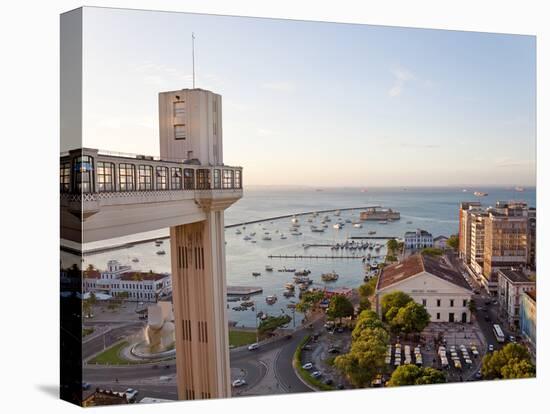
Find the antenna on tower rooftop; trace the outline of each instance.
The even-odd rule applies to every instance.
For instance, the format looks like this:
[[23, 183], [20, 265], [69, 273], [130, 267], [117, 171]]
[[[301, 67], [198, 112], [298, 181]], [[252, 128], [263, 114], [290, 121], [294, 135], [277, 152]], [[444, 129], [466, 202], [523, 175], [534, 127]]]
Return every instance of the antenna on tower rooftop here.
[[192, 63], [193, 81], [193, 89], [195, 89], [195, 46], [195, 36], [193, 31], [192, 33]]

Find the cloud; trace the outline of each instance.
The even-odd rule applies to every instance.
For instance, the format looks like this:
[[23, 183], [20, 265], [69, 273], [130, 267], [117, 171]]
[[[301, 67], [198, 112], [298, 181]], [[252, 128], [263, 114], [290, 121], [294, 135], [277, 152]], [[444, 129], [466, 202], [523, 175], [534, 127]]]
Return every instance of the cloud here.
[[397, 97], [401, 94], [406, 83], [410, 81], [416, 79], [412, 72], [404, 68], [395, 68], [391, 70], [391, 72], [394, 78], [394, 82], [391, 88], [389, 89], [388, 94], [391, 97]]
[[285, 81], [278, 81], [274, 82], [268, 82], [261, 85], [262, 88], [265, 89], [282, 92], [293, 92], [295, 88], [293, 83]]

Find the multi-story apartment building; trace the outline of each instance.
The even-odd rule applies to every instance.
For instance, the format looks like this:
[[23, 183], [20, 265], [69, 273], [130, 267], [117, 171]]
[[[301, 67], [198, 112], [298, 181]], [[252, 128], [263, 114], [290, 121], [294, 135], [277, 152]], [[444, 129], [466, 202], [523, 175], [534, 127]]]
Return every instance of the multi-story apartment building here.
[[498, 281], [495, 272], [496, 270], [516, 267], [523, 268], [527, 267], [529, 256], [529, 240], [528, 211], [527, 204], [523, 202], [497, 202], [496, 206], [487, 210], [488, 214], [484, 221], [485, 225], [483, 269], [482, 283], [487, 290], [493, 293], [497, 290]]
[[532, 290], [521, 293], [520, 310], [519, 322], [521, 335], [526, 339], [530, 349], [534, 352], [536, 352], [536, 290]]
[[468, 219], [470, 226], [470, 268], [479, 281], [481, 279], [483, 272], [485, 229], [485, 218], [489, 215], [486, 211], [475, 209], [468, 212]]
[[404, 236], [404, 240], [405, 248], [414, 250], [426, 248], [433, 247], [433, 238], [432, 234], [426, 231], [421, 229], [417, 229], [416, 231], [412, 231], [406, 232]]
[[459, 210], [459, 247], [458, 249], [460, 258], [465, 261], [466, 265], [470, 263], [470, 240], [471, 236], [470, 225], [470, 217], [469, 212], [475, 210], [481, 210], [481, 203], [477, 201], [473, 201], [469, 202], [461, 202]]
[[528, 213], [529, 240], [529, 253], [528, 264], [531, 269], [534, 270], [536, 269], [536, 208], [529, 208]]
[[498, 277], [498, 299], [500, 312], [506, 319], [509, 326], [515, 329], [519, 329], [520, 311], [520, 305], [521, 297], [523, 293], [535, 290], [535, 282], [531, 280], [519, 269], [498, 269], [496, 273]]

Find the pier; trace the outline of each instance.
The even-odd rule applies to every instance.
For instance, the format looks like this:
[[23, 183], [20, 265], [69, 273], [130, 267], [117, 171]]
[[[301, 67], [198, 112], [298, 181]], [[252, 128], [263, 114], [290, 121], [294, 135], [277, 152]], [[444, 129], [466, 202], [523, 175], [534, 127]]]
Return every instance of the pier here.
[[245, 296], [262, 293], [264, 288], [260, 287], [248, 286], [229, 286], [228, 284], [227, 289], [227, 295], [230, 296]]
[[386, 240], [397, 239], [400, 237], [394, 236], [350, 236], [349, 239], [365, 239], [382, 240]]
[[339, 255], [268, 255], [268, 258], [273, 259], [279, 258], [284, 259], [363, 259], [366, 255], [349, 256]]

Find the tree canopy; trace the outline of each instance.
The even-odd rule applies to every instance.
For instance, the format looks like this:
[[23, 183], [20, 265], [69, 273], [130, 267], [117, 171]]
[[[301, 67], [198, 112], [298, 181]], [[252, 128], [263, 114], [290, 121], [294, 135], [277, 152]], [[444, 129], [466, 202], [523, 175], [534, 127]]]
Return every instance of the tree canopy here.
[[396, 386], [413, 385], [428, 384], [443, 383], [447, 381], [445, 375], [442, 371], [429, 367], [425, 368], [410, 364], [398, 366], [396, 370], [393, 372], [391, 377], [387, 384], [389, 386]]
[[440, 256], [443, 254], [443, 250], [442, 250], [438, 248], [429, 247], [422, 249], [421, 253], [424, 255], [431, 256]]
[[488, 379], [503, 378], [507, 379], [516, 378], [526, 378], [535, 376], [535, 366], [531, 363], [531, 359], [528, 351], [526, 347], [522, 345], [514, 343], [509, 343], [502, 349], [486, 355], [483, 359], [481, 372], [484, 378]]
[[354, 330], [352, 332], [352, 340], [357, 340], [360, 336], [362, 331], [368, 328], [383, 328], [383, 325], [375, 311], [369, 310], [363, 310], [359, 315], [356, 322]]
[[358, 292], [361, 297], [369, 297], [373, 295], [376, 288], [376, 286], [378, 279], [379, 278], [375, 277], [368, 280], [368, 281], [358, 287]]
[[354, 308], [351, 302], [346, 296], [342, 295], [334, 295], [331, 299], [327, 311], [327, 315], [333, 318], [340, 318], [349, 317], [354, 315]]
[[387, 319], [388, 322], [391, 328], [394, 332], [402, 332], [406, 334], [417, 332], [421, 332], [428, 324], [430, 320], [430, 315], [424, 306], [413, 301], [409, 301], [405, 306], [400, 308], [392, 319]]
[[324, 292], [319, 290], [320, 291], [315, 291], [303, 293], [300, 302], [296, 306], [296, 310], [300, 312], [305, 313], [311, 309], [318, 305], [318, 304], [324, 297]]
[[458, 249], [459, 241], [458, 235], [451, 235], [447, 240], [446, 242], [447, 246], [448, 246], [454, 249]]
[[389, 293], [383, 296], [381, 300], [381, 305], [382, 313], [383, 317], [387, 320], [386, 314], [391, 310], [391, 319], [393, 318], [400, 308], [404, 307], [405, 305], [413, 300], [410, 296], [403, 292], [399, 291], [394, 291], [396, 292]]

